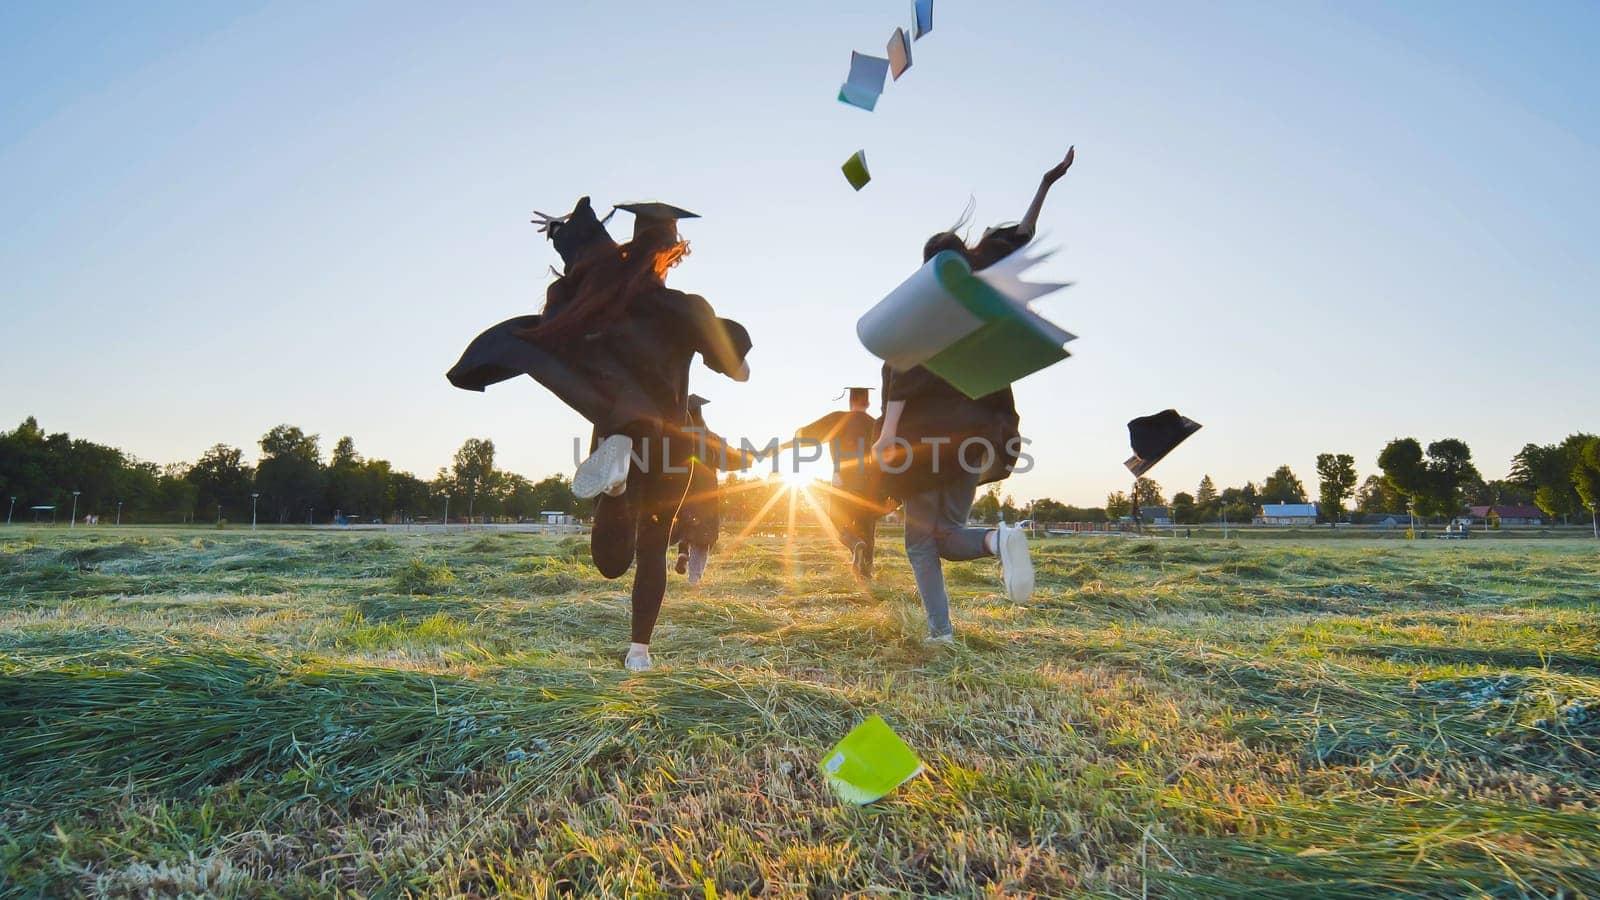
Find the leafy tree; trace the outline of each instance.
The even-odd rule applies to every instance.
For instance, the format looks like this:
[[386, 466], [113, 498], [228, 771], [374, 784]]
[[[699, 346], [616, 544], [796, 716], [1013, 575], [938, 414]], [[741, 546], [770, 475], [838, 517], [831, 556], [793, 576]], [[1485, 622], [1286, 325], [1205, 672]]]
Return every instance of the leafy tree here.
[[1173, 519], [1178, 524], [1191, 525], [1198, 523], [1198, 508], [1195, 497], [1185, 492], [1178, 492], [1172, 499]]
[[[179, 521], [187, 521], [193, 514], [199, 502], [200, 490], [189, 477], [192, 467], [187, 467], [179, 462], [164, 467], [158, 480], [156, 498], [153, 504], [153, 512], [163, 518]], [[250, 485], [247, 479], [246, 488]]]
[[279, 425], [270, 430], [260, 441], [262, 456], [256, 471], [256, 487], [262, 494], [263, 505], [275, 511], [278, 522], [298, 521], [301, 510], [312, 511], [323, 495], [323, 472], [317, 435], [307, 435], [297, 426]]
[[1229, 522], [1242, 523], [1252, 521], [1261, 503], [1261, 496], [1253, 482], [1248, 482], [1242, 487], [1224, 489], [1219, 497], [1218, 508], [1213, 521], [1221, 521], [1224, 515]]
[[1429, 488], [1427, 467], [1423, 451], [1419, 442], [1412, 438], [1391, 440], [1380, 454], [1378, 464], [1390, 489], [1400, 496], [1414, 503], [1419, 503], [1427, 496]]
[[366, 512], [370, 515], [377, 510], [370, 504], [373, 499], [365, 488], [364, 465], [351, 437], [346, 436], [340, 438], [336, 444], [325, 472], [326, 499], [324, 504], [330, 509], [353, 516]]
[[1317, 458], [1317, 469], [1320, 483], [1319, 492], [1321, 513], [1331, 522], [1337, 522], [1343, 509], [1345, 499], [1350, 497], [1355, 488], [1357, 479], [1354, 457], [1347, 454], [1322, 453]]
[[1196, 505], [1203, 508], [1208, 508], [1218, 501], [1219, 495], [1211, 478], [1208, 473], [1202, 479], [1194, 496]]
[[970, 516], [978, 521], [988, 524], [993, 524], [998, 522], [1001, 512], [1001, 504], [998, 486], [992, 486], [974, 501]]
[[1395, 491], [1382, 475], [1370, 475], [1363, 483], [1356, 497], [1357, 511], [1366, 515], [1402, 513], [1406, 511], [1404, 497]]
[[468, 438], [455, 454], [451, 477], [457, 487], [467, 495], [469, 520], [474, 516], [477, 495], [484, 490], [493, 491], [495, 477], [494, 460], [495, 447], [491, 439]]
[[1482, 479], [1471, 460], [1471, 451], [1465, 443], [1457, 439], [1445, 439], [1430, 443], [1424, 456], [1420, 443], [1412, 438], [1392, 440], [1380, 455], [1378, 462], [1390, 487], [1413, 503], [1417, 512], [1424, 517], [1453, 517], [1459, 513], [1463, 504], [1463, 487]]
[[391, 474], [386, 487], [386, 498], [387, 508], [398, 516], [401, 521], [410, 521], [418, 517], [432, 516], [431, 512], [435, 507], [435, 493], [428, 483], [407, 472], [397, 472]]
[[1540, 445], [1526, 444], [1513, 459], [1512, 470], [1507, 480], [1517, 483], [1532, 493], [1536, 504], [1549, 516], [1565, 520], [1580, 513], [1584, 504], [1573, 483], [1571, 474], [1580, 461], [1584, 446], [1595, 436], [1583, 433], [1570, 434], [1561, 444]]
[[1458, 439], [1443, 439], [1430, 444], [1428, 448], [1428, 463], [1433, 482], [1433, 499], [1437, 513], [1451, 518], [1459, 513], [1463, 505], [1463, 488], [1475, 482], [1482, 482], [1482, 477], [1471, 460], [1471, 451], [1466, 443]]
[[1051, 498], [1040, 498], [1032, 502], [1032, 518], [1039, 523], [1074, 522], [1104, 522], [1108, 519], [1105, 510], [1101, 508], [1082, 508], [1063, 503]]
[[1116, 521], [1131, 516], [1132, 505], [1128, 496], [1124, 492], [1114, 491], [1107, 495], [1105, 508], [1109, 521]]
[[1011, 495], [1005, 495], [1000, 505], [999, 512], [1001, 517], [1008, 523], [1016, 523], [1022, 519], [1022, 513], [1016, 505]]
[[1151, 478], [1141, 477], [1136, 480], [1134, 488], [1135, 494], [1134, 505], [1139, 507], [1150, 506], [1167, 506], [1161, 486]]
[[220, 443], [212, 446], [188, 470], [185, 477], [194, 487], [194, 503], [202, 512], [213, 511], [221, 504], [226, 516], [240, 520], [249, 514], [252, 488], [252, 471], [243, 462], [243, 451]]
[[1576, 454], [1577, 458], [1570, 476], [1574, 487], [1581, 500], [1590, 510], [1592, 527], [1596, 538], [1600, 540], [1600, 437], [1590, 437], [1578, 446]]
[[1304, 486], [1288, 465], [1282, 465], [1265, 481], [1261, 491], [1260, 499], [1261, 503], [1305, 503], [1307, 498]]

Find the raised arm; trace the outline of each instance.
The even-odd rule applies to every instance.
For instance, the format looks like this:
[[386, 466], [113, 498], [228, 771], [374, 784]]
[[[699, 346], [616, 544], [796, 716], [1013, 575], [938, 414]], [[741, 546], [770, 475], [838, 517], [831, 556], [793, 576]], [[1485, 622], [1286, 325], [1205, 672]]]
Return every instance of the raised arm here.
[[1045, 173], [1029, 208], [1019, 224], [1019, 229], [1030, 239], [1034, 236], [1045, 199], [1053, 185], [1062, 178], [1073, 163], [1075, 155], [1075, 146], [1071, 146], [1062, 161]]

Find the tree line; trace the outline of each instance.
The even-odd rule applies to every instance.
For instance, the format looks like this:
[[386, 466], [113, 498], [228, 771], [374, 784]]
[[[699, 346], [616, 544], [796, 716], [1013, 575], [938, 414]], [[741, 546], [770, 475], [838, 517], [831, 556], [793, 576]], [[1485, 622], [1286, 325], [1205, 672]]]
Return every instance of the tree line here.
[[[31, 416], [12, 431], [0, 433], [0, 503], [11, 503], [21, 521], [33, 519], [32, 506], [55, 506], [57, 515], [66, 515], [77, 491], [77, 512], [140, 522], [249, 521], [253, 509], [261, 522], [327, 522], [337, 516], [356, 521], [432, 521], [472, 519], [532, 519], [549, 510], [587, 518], [593, 505], [573, 496], [568, 478], [556, 475], [537, 481], [495, 468], [493, 441], [471, 437], [430, 480], [394, 468], [388, 460], [362, 457], [349, 436], [340, 438], [324, 462], [319, 436], [288, 424], [273, 427], [259, 440], [259, 460], [251, 467], [240, 448], [217, 443], [193, 463], [153, 464], [109, 446], [43, 430]], [[1359, 481], [1354, 456], [1324, 452], [1315, 458], [1319, 520], [1361, 522], [1414, 513], [1424, 520], [1448, 520], [1472, 506], [1534, 504], [1553, 521], [1590, 520], [1600, 535], [1600, 437], [1578, 432], [1555, 444], [1526, 444], [1512, 459], [1505, 479], [1485, 480], [1464, 441], [1449, 437], [1425, 445], [1412, 437], [1390, 440], [1375, 460], [1378, 471]], [[1158, 481], [1140, 477], [1131, 492], [1112, 491], [1103, 507], [1078, 507], [1044, 497], [1021, 507], [995, 485], [976, 500], [972, 516], [979, 521], [1105, 522], [1129, 517], [1136, 506], [1166, 508], [1178, 524], [1252, 521], [1263, 505], [1310, 502], [1310, 491], [1289, 465], [1282, 465], [1261, 481], [1219, 489], [1207, 474], [1193, 492], [1179, 491], [1168, 499]], [[779, 488], [756, 490], [749, 476], [728, 478], [721, 498], [724, 518], [740, 522], [752, 519]]]
[[[77, 516], [98, 515], [104, 522], [119, 514], [123, 522], [251, 521], [286, 523], [331, 521], [337, 516], [349, 521], [440, 521], [448, 512], [450, 519], [533, 519], [546, 510], [586, 516], [589, 507], [573, 495], [567, 478], [554, 476], [537, 481], [495, 468], [493, 441], [468, 438], [448, 465], [426, 480], [396, 468], [387, 460], [363, 457], [350, 437], [339, 438], [325, 462], [319, 436], [287, 424], [272, 428], [258, 441], [260, 454], [254, 466], [246, 462], [243, 449], [217, 443], [192, 463], [157, 464], [139, 459], [121, 450], [63, 433], [46, 433], [31, 416], [12, 431], [0, 433], [0, 501], [19, 522], [69, 516], [75, 501]], [[52, 512], [33, 512], [33, 507], [56, 507]]]
[[1108, 495], [1105, 507], [1079, 519], [1044, 514], [1076, 511], [1050, 500], [1034, 501], [1034, 517], [1051, 521], [1102, 521], [1130, 516], [1135, 506], [1168, 508], [1177, 524], [1252, 521], [1262, 506], [1283, 503], [1300, 504], [1317, 501], [1319, 522], [1376, 521], [1389, 516], [1414, 514], [1424, 521], [1448, 521], [1474, 506], [1535, 505], [1552, 521], [1568, 523], [1587, 517], [1600, 534], [1600, 437], [1578, 432], [1555, 444], [1526, 444], [1512, 459], [1508, 475], [1504, 479], [1485, 480], [1473, 462], [1471, 450], [1464, 441], [1448, 437], [1425, 445], [1413, 437], [1391, 440], [1376, 458], [1377, 472], [1359, 482], [1355, 459], [1351, 454], [1323, 453], [1316, 458], [1317, 492], [1314, 499], [1289, 465], [1281, 465], [1258, 485], [1253, 481], [1219, 491], [1209, 475], [1204, 476], [1194, 493], [1178, 492], [1168, 502], [1159, 483], [1147, 477], [1138, 479], [1132, 492], [1115, 491]]

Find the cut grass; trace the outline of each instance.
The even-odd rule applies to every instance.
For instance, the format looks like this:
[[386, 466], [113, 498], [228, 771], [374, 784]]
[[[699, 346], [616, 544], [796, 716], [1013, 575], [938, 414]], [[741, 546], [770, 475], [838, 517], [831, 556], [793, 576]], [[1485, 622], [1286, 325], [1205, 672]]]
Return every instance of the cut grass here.
[[[0, 535], [0, 891], [15, 893], [278, 895], [368, 894], [915, 895], [1585, 896], [1600, 892], [1600, 556], [1584, 542], [1203, 541], [1072, 538], [1036, 546], [1039, 596], [1020, 608], [1003, 600], [992, 561], [950, 566], [958, 643], [930, 649], [904, 556], [886, 545], [878, 583], [863, 589], [847, 575], [841, 550], [817, 538], [756, 538], [714, 557], [707, 583], [693, 588], [674, 578], [654, 648], [662, 671], [631, 677], [617, 666], [628, 629], [627, 582], [604, 582], [587, 563], [585, 539], [498, 535], [22, 530]], [[928, 762], [930, 773], [868, 809], [840, 805], [820, 781], [816, 761], [856, 720], [880, 712]]]

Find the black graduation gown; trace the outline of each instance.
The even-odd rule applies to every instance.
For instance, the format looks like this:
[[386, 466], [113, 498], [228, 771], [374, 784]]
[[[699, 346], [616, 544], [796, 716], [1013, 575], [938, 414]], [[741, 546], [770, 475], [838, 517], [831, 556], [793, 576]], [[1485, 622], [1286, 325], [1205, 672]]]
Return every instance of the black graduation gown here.
[[875, 479], [874, 467], [865, 464], [877, 432], [878, 420], [866, 412], [850, 410], [832, 412], [797, 430], [797, 436], [822, 443], [828, 448], [842, 487], [865, 498], [871, 494], [870, 486]]
[[[713, 370], [730, 375], [737, 371], [752, 346], [748, 333], [739, 323], [716, 317], [705, 299], [662, 287], [632, 299], [626, 316], [581, 337], [547, 343], [527, 339], [518, 334], [539, 324], [540, 316], [517, 316], [488, 329], [473, 340], [446, 376], [455, 387], [478, 391], [521, 374], [527, 374], [594, 425], [597, 434], [673, 431], [672, 425], [684, 421], [689, 370], [695, 353], [700, 353]], [[562, 280], [556, 281], [550, 291], [559, 291]]]
[[[892, 457], [882, 464], [882, 488], [886, 494], [903, 500], [906, 496], [933, 489], [966, 476], [961, 457], [962, 443], [973, 439], [964, 456], [970, 467], [985, 466], [979, 474], [980, 485], [1008, 478], [1021, 450], [1018, 414], [1010, 387], [973, 400], [921, 366], [902, 373], [883, 365], [883, 395], [885, 401], [906, 401], [906, 407], [897, 428], [897, 436], [909, 444], [910, 458]], [[940, 440], [935, 445], [924, 442], [925, 438]]]

